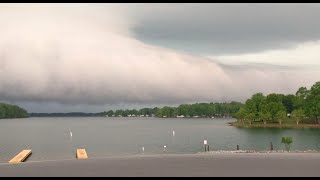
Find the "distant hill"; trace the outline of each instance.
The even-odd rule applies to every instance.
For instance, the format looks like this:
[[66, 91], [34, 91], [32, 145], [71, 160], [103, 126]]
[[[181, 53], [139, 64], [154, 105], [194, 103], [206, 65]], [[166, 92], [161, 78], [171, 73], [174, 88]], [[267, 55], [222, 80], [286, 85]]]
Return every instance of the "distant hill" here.
[[29, 117], [29, 116], [28, 112], [24, 109], [18, 106], [4, 103], [0, 103], [0, 119], [15, 118], [25, 118]]

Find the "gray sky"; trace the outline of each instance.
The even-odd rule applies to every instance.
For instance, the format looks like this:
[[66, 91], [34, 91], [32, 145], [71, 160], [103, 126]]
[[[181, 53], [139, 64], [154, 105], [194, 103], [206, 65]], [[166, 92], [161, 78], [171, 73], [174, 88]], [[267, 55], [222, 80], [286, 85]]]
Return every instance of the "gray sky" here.
[[150, 107], [194, 102], [229, 101], [243, 101], [255, 92], [272, 93], [293, 93], [301, 86], [309, 87], [320, 79], [320, 24], [318, 20], [320, 16], [320, 4], [0, 4], [0, 93], [0, 101], [15, 103], [25, 108], [30, 112], [69, 112], [73, 111], [96, 112], [110, 109]]
[[317, 40], [320, 36], [320, 24], [317, 19], [320, 15], [320, 4], [256, 4], [252, 3], [248, 4], [242, 3], [240, 4], [191, 4], [159, 5], [155, 8], [151, 5], [140, 7], [142, 11], [134, 12], [139, 19], [139, 24], [134, 28], [135, 36], [147, 42], [198, 53], [219, 55], [222, 54], [249, 53], [281, 48], [289, 48], [298, 43]]

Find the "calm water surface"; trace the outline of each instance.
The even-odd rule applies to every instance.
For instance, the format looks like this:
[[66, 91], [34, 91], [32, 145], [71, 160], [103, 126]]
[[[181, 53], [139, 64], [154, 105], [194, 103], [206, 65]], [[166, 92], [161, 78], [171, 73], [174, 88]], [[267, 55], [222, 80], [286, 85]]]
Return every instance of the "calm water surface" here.
[[[86, 148], [89, 157], [100, 157], [126, 155], [142, 154], [142, 146], [145, 150], [143, 154], [183, 153], [196, 153], [204, 150], [203, 144], [203, 140], [207, 139], [210, 146], [210, 150], [235, 150], [238, 143], [241, 149], [268, 150], [270, 145], [270, 141], [272, 141], [275, 149], [284, 149], [284, 147], [280, 142], [282, 136], [292, 136], [294, 141], [292, 148], [294, 150], [320, 150], [320, 129], [271, 129], [267, 128], [255, 129], [246, 129], [229, 126], [225, 123], [235, 121], [232, 119], [184, 119], [136, 118], [124, 118], [84, 117], [76, 118], [64, 117], [62, 118], [38, 118], [16, 119], [0, 119], [0, 162], [6, 162], [13, 157], [23, 149], [32, 149], [33, 153], [27, 161], [34, 161], [64, 159], [74, 159], [76, 148]], [[166, 144], [166, 153], [162, 148]], [[174, 137], [172, 131], [176, 131]], [[72, 133], [72, 138], [70, 135], [70, 130]]]

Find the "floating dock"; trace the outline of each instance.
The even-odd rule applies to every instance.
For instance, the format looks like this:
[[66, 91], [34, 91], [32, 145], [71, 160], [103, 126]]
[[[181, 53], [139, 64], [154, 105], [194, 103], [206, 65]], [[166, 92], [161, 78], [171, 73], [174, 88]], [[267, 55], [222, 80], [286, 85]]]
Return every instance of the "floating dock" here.
[[77, 149], [76, 155], [77, 157], [77, 159], [87, 159], [88, 157], [85, 149]]
[[19, 163], [24, 161], [28, 156], [32, 154], [32, 151], [30, 150], [24, 150], [22, 151], [12, 159], [8, 162], [11, 163]]

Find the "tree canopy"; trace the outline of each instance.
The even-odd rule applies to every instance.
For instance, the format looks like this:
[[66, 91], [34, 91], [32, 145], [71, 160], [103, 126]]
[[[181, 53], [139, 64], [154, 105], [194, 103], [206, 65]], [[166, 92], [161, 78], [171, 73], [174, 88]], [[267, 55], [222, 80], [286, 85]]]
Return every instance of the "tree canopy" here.
[[27, 111], [24, 109], [15, 105], [8, 104], [4, 103], [0, 103], [0, 119], [11, 118], [24, 118], [29, 116]]
[[135, 115], [136, 116], [141, 115], [145, 116], [166, 117], [175, 117], [179, 116], [188, 117], [196, 117], [194, 116], [203, 117], [209, 117], [218, 116], [231, 115], [237, 112], [243, 105], [242, 103], [232, 101], [234, 102], [226, 103], [212, 103], [214, 102], [208, 103], [183, 104], [182, 104], [177, 107], [173, 107], [165, 106], [161, 108], [156, 107], [154, 108], [143, 108], [139, 110], [134, 109], [130, 110], [129, 109], [123, 110], [116, 110], [114, 113], [112, 110], [106, 111], [102, 113], [103, 115], [112, 116], [121, 116], [123, 117]]
[[247, 99], [243, 108], [242, 108], [232, 117], [243, 120], [244, 119], [251, 122], [252, 121], [264, 121], [265, 123], [268, 121], [274, 122], [278, 121], [281, 125], [281, 122], [291, 118], [297, 122], [297, 124], [302, 120], [308, 119], [311, 120], [315, 120], [316, 123], [320, 123], [320, 82], [316, 82], [309, 90], [305, 87], [300, 87], [295, 94], [288, 94], [288, 95], [272, 93], [266, 96], [261, 93], [257, 93], [251, 96], [251, 98]]

